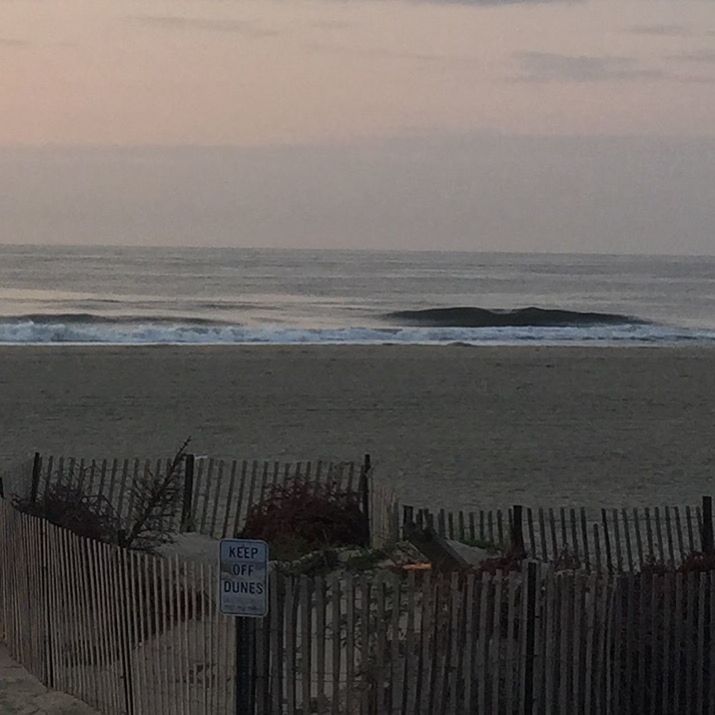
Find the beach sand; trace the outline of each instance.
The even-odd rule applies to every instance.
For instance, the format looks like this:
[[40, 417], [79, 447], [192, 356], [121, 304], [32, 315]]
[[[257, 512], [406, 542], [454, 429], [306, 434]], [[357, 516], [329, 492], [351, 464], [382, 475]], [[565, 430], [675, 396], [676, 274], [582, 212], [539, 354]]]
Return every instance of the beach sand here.
[[424, 506], [474, 509], [513, 504], [611, 506], [692, 503], [715, 488], [715, 348], [636, 348], [345, 346], [120, 347], [20, 346], [0, 348], [0, 452], [6, 470], [13, 470], [34, 451], [97, 458], [170, 455], [190, 434], [194, 453], [253, 459], [358, 459], [371, 452], [379, 477], [393, 484], [405, 501]]

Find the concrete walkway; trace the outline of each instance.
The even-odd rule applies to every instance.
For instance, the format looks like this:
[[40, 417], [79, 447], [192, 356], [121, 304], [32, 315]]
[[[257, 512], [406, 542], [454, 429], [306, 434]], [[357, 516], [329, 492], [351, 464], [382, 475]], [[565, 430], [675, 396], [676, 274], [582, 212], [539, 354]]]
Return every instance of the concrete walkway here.
[[47, 689], [21, 666], [11, 660], [4, 645], [0, 645], [0, 715], [38, 715], [42, 714], [63, 715], [96, 715], [96, 711], [84, 703], [66, 694]]

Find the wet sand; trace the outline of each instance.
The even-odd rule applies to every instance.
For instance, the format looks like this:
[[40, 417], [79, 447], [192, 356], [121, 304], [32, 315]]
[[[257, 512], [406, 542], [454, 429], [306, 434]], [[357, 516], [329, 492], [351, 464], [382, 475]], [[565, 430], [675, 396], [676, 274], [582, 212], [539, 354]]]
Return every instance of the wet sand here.
[[34, 451], [99, 458], [168, 455], [190, 434], [194, 453], [245, 458], [296, 459], [357, 459], [370, 451], [381, 478], [391, 481], [405, 499], [419, 505], [474, 509], [512, 504], [609, 506], [689, 503], [715, 490], [715, 348], [501, 348], [392, 346], [118, 347], [0, 347], [0, 457], [5, 470], [13, 470]]

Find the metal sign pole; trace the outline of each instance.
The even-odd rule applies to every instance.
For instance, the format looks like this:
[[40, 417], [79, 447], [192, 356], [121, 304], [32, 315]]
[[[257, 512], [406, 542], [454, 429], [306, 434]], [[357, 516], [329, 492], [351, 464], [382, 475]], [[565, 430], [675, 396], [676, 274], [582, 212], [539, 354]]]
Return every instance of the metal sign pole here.
[[236, 715], [247, 715], [255, 712], [254, 693], [254, 660], [255, 654], [254, 631], [254, 620], [246, 617], [235, 617], [236, 643]]
[[219, 609], [221, 614], [235, 616], [235, 715], [254, 715], [256, 706], [255, 695], [256, 664], [255, 659], [256, 619], [266, 617], [268, 610], [268, 565], [269, 561], [268, 544], [262, 540], [240, 539], [222, 539], [219, 546]]

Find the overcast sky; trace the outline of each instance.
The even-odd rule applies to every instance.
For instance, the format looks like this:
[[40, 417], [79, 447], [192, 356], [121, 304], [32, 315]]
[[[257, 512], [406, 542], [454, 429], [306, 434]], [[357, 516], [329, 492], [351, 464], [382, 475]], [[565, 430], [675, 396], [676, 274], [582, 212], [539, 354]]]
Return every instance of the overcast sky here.
[[0, 0], [0, 242], [423, 248], [664, 253], [715, 253], [715, 2], [708, 0], [449, 1], [361, 0]]

